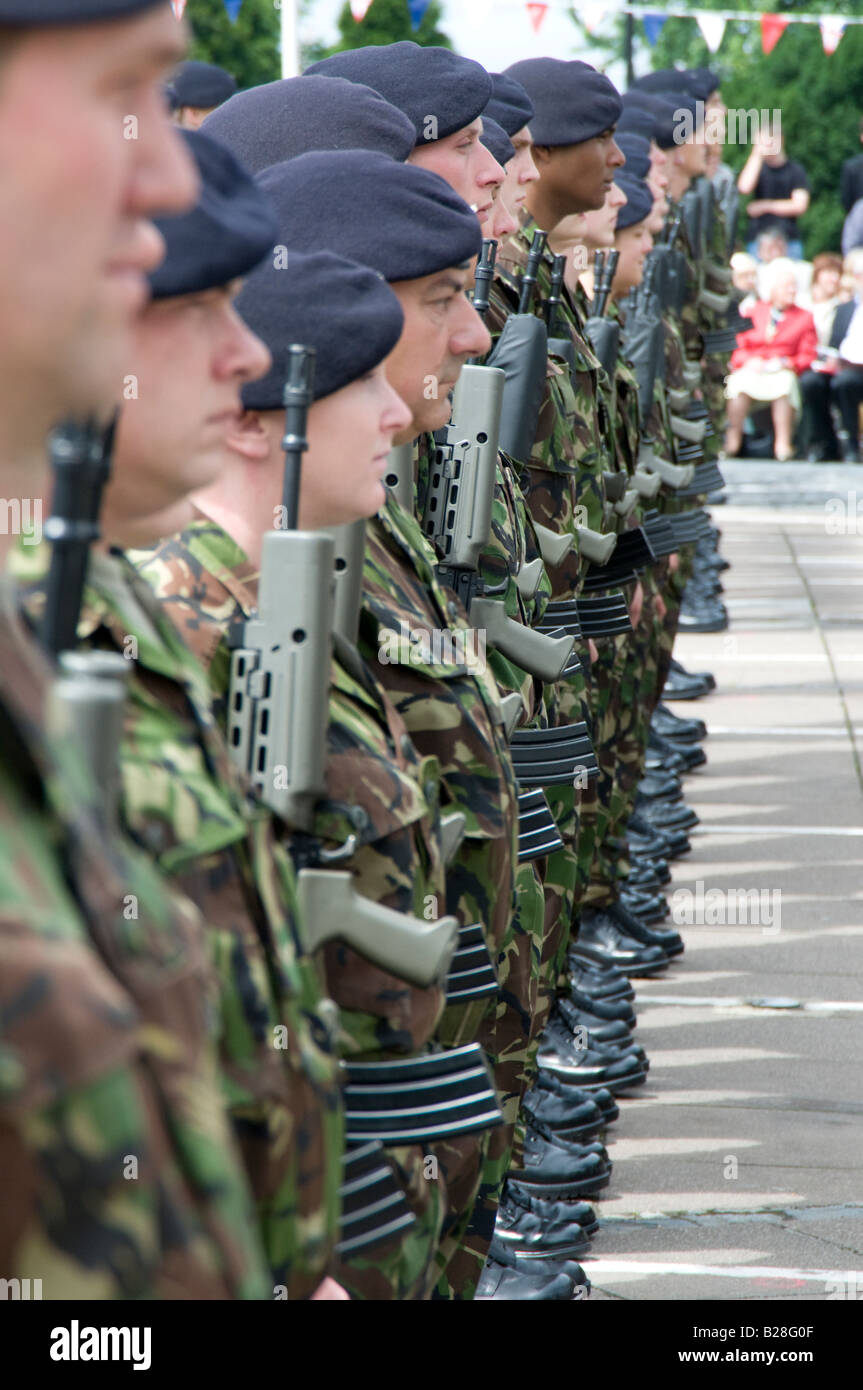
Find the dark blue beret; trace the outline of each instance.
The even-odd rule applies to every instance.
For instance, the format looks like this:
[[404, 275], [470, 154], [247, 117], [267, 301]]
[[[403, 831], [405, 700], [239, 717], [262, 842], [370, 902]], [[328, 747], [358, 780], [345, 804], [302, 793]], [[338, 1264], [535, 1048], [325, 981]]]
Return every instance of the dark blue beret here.
[[627, 204], [618, 211], [617, 230], [623, 230], [640, 222], [650, 216], [653, 208], [653, 199], [648, 185], [641, 179], [622, 171], [616, 171], [614, 180], [616, 185], [626, 194]]
[[616, 124], [622, 109], [621, 97], [609, 79], [588, 64], [579, 60], [567, 61], [550, 58], [536, 58], [515, 62], [505, 72], [524, 86], [536, 109], [531, 127], [534, 143], [545, 146], [562, 146], [580, 143], [597, 136]]
[[626, 95], [627, 108], [637, 108], [646, 112], [653, 121], [653, 138], [662, 149], [669, 149], [676, 143], [674, 137], [676, 126], [675, 118], [676, 102], [668, 100], [662, 96], [640, 90], [630, 90]]
[[414, 128], [408, 117], [370, 88], [341, 78], [319, 77], [294, 77], [262, 85], [239, 93], [207, 118], [203, 127], [230, 148], [253, 172], [313, 150], [357, 149], [376, 150], [403, 163], [415, 146]]
[[473, 122], [483, 111], [492, 95], [492, 78], [480, 64], [441, 47], [423, 47], [409, 40], [383, 46], [369, 46], [338, 53], [311, 65], [305, 73], [343, 77], [369, 86], [406, 114], [414, 125], [415, 143], [419, 145], [443, 139]]
[[183, 215], [155, 220], [166, 243], [166, 255], [161, 265], [149, 276], [152, 297], [158, 299], [196, 293], [222, 286], [249, 272], [273, 248], [278, 236], [274, 214], [261, 190], [231, 152], [200, 131], [181, 131], [197, 164], [202, 190], [195, 208]]
[[650, 169], [650, 142], [642, 136], [632, 131], [627, 131], [622, 133], [618, 130], [615, 134], [615, 142], [626, 157], [625, 172], [639, 179], [646, 179]]
[[640, 135], [649, 142], [654, 138], [655, 118], [654, 114], [643, 106], [634, 104], [630, 99], [631, 93], [626, 93], [623, 98], [623, 110], [616, 127], [615, 138], [618, 142], [621, 135], [629, 133]]
[[320, 247], [370, 267], [389, 281], [416, 279], [462, 264], [481, 251], [481, 230], [474, 211], [436, 174], [412, 164], [398, 164], [383, 154], [355, 151], [313, 152], [268, 168], [257, 179], [275, 208], [279, 227], [278, 242], [307, 252]]
[[269, 258], [246, 280], [235, 306], [251, 330], [268, 346], [274, 363], [266, 376], [242, 388], [243, 405], [253, 410], [281, 409], [288, 348], [295, 343], [316, 348], [314, 399], [318, 400], [350, 384], [382, 362], [399, 341], [404, 321], [400, 301], [376, 272], [324, 250], [306, 254], [290, 250], [282, 267]]
[[635, 79], [630, 90], [639, 90], [651, 93], [666, 93], [670, 90], [675, 91], [680, 90], [685, 82], [685, 72], [681, 69], [672, 68], [653, 71]]
[[512, 77], [505, 73], [492, 73], [493, 94], [483, 113], [484, 118], [488, 116], [498, 122], [510, 137], [522, 129], [533, 119], [534, 113], [533, 103], [524, 87]]
[[482, 143], [490, 152], [498, 163], [503, 167], [515, 156], [515, 149], [506, 131], [499, 125], [497, 121], [491, 118], [486, 110], [483, 114], [483, 133], [481, 139]]
[[658, 95], [671, 107], [673, 127], [672, 144], [680, 144], [692, 133], [703, 125], [705, 116], [704, 103], [686, 91], [666, 91]]
[[168, 92], [175, 109], [186, 106], [201, 109], [216, 108], [237, 92], [237, 82], [231, 73], [216, 65], [196, 60], [189, 60], [179, 65], [169, 80]]
[[167, 6], [167, 0], [75, 0], [70, 8], [70, 0], [0, 0], [0, 23], [29, 26], [46, 25], [68, 25], [86, 22], [98, 22], [127, 18], [158, 6]]
[[713, 93], [719, 90], [720, 80], [718, 75], [707, 67], [686, 70], [683, 75], [686, 81], [687, 88], [694, 97], [706, 102]]

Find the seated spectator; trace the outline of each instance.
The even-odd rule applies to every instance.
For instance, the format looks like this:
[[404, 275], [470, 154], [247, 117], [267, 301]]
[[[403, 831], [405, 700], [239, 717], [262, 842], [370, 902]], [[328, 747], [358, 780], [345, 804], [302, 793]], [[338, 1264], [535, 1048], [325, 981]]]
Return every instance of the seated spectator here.
[[800, 404], [798, 377], [815, 359], [817, 342], [814, 322], [811, 313], [795, 305], [797, 284], [794, 264], [788, 260], [777, 260], [770, 264], [765, 299], [756, 303], [751, 312], [752, 327], [738, 335], [738, 345], [731, 357], [731, 372], [726, 383], [728, 429], [724, 448], [729, 456], [735, 456], [741, 448], [744, 423], [753, 403], [770, 403], [775, 437], [774, 455], [782, 462], [793, 456], [792, 437], [795, 416]]
[[815, 323], [819, 346], [827, 346], [830, 340], [834, 315], [840, 300], [839, 292], [843, 266], [842, 257], [835, 253], [828, 252], [817, 255], [813, 260], [810, 290], [798, 293], [797, 304], [811, 312]]
[[[810, 462], [837, 457], [849, 462], [860, 460], [859, 406], [863, 400], [863, 249], [851, 253], [845, 262], [854, 275], [856, 297], [836, 307], [828, 344], [821, 349], [811, 368], [802, 375], [800, 385], [804, 406], [804, 425]], [[837, 423], [832, 419], [835, 411]]]
[[755, 256], [760, 264], [765, 265], [777, 259], [788, 259], [788, 243], [784, 233], [778, 230], [768, 230], [761, 233], [755, 241], [749, 247], [749, 253]]

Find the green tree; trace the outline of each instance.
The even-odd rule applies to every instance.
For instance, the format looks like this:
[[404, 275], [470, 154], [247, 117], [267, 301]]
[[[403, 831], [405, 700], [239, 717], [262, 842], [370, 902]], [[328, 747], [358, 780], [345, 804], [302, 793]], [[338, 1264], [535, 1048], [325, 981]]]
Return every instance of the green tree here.
[[[844, 212], [839, 199], [839, 175], [843, 159], [860, 152], [859, 123], [863, 108], [863, 25], [849, 25], [835, 54], [825, 55], [818, 25], [793, 23], [793, 12], [863, 16], [863, 0], [845, 0], [841, 8], [832, 0], [764, 0], [764, 8], [792, 15], [792, 21], [770, 54], [764, 55], [757, 13], [751, 22], [728, 21], [718, 54], [711, 54], [694, 19], [669, 18], [653, 48], [647, 43], [641, 21], [636, 19], [634, 65], [636, 76], [660, 68], [709, 66], [720, 75], [722, 96], [729, 109], [778, 112], [788, 155], [804, 164], [811, 187], [811, 207], [801, 222], [805, 254], [810, 257], [822, 250], [839, 249]], [[609, 58], [623, 58], [624, 28], [620, 20], [609, 40], [590, 40]], [[742, 167], [750, 148], [746, 145], [728, 144], [724, 158], [736, 171]], [[699, 9], [725, 9], [729, 0], [698, 0]], [[743, 214], [738, 232], [741, 240], [746, 227]]]
[[231, 23], [222, 0], [189, 0], [185, 13], [192, 32], [192, 41], [189, 56], [223, 66], [235, 76], [242, 89], [277, 79], [282, 74], [279, 50], [280, 26], [279, 12], [272, 0], [244, 0], [236, 23]]
[[331, 47], [322, 49], [319, 56], [327, 56], [333, 53], [370, 45], [384, 45], [405, 40], [411, 40], [423, 46], [438, 46], [452, 48], [451, 40], [439, 27], [443, 17], [441, 0], [432, 0], [427, 9], [417, 30], [413, 29], [407, 0], [373, 0], [364, 20], [358, 23], [354, 20], [349, 3], [344, 4], [338, 20], [340, 41]]

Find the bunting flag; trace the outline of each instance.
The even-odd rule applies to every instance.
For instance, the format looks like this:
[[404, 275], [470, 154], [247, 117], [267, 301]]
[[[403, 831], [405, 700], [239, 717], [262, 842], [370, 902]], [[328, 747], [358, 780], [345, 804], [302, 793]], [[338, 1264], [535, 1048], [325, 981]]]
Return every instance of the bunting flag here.
[[699, 28], [706, 43], [711, 53], [716, 53], [720, 47], [724, 33], [726, 22], [725, 18], [720, 14], [705, 12], [697, 12], [696, 17]]
[[534, 32], [539, 33], [540, 29], [548, 11], [549, 7], [549, 3], [540, 3], [535, 0], [528, 0], [526, 7]]
[[651, 46], [655, 46], [658, 39], [667, 20], [668, 16], [664, 14], [652, 13], [642, 15], [643, 23], [646, 37]]
[[362, 22], [371, 6], [372, 0], [350, 0], [350, 7], [353, 18], [358, 23]]
[[414, 31], [418, 30], [425, 14], [432, 0], [409, 0], [409, 8], [412, 27]]
[[760, 19], [763, 51], [768, 55], [776, 45], [790, 22], [789, 16], [781, 14], [771, 13], [761, 15]]
[[819, 24], [824, 51], [828, 55], [832, 55], [838, 47], [846, 28], [845, 22], [837, 16], [829, 16], [820, 20]]
[[187, 1], [188, 0], [171, 0], [171, 3], [174, 14], [178, 22], [182, 20]]
[[581, 6], [578, 15], [582, 22], [587, 33], [592, 34], [609, 9], [605, 0], [586, 0]]

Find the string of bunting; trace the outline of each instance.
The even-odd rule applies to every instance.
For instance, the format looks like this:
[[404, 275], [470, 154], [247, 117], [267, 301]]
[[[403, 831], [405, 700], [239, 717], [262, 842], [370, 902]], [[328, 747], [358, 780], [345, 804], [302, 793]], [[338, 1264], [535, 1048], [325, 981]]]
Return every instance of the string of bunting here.
[[[759, 23], [764, 54], [771, 53], [789, 24], [818, 24], [824, 50], [827, 55], [835, 53], [847, 26], [863, 23], [863, 16], [851, 16], [820, 14], [788, 14], [776, 12], [761, 13], [741, 10], [715, 10], [705, 11], [677, 8], [654, 9], [644, 6], [623, 5], [618, 12], [641, 18], [647, 40], [653, 47], [669, 18], [689, 18], [695, 20], [711, 52], [717, 52], [721, 44], [727, 21]], [[582, 15], [589, 33], [592, 27]], [[604, 6], [602, 14], [607, 12]]]
[[[641, 19], [648, 42], [654, 47], [668, 18], [689, 18], [695, 20], [711, 52], [716, 53], [721, 45], [727, 21], [760, 23], [763, 52], [768, 55], [773, 49], [790, 24], [818, 24], [824, 50], [829, 55], [835, 52], [847, 27], [863, 23], [863, 16], [788, 14], [773, 12], [762, 13], [740, 10], [696, 10], [677, 8], [654, 9], [644, 6], [624, 5], [610, 11], [606, 0], [583, 0], [577, 14], [589, 34], [609, 15], [628, 14]], [[524, 9], [534, 32], [538, 34], [551, 6], [548, 0], [524, 0]], [[412, 27], [417, 31], [432, 0], [408, 0]], [[375, 0], [350, 0], [351, 13], [357, 24], [364, 20]], [[237, 21], [244, 0], [222, 0], [232, 24]], [[182, 18], [188, 0], [170, 0], [177, 20]], [[564, 8], [571, 8], [567, 0]]]

